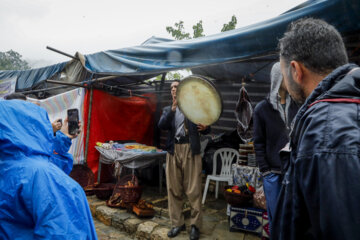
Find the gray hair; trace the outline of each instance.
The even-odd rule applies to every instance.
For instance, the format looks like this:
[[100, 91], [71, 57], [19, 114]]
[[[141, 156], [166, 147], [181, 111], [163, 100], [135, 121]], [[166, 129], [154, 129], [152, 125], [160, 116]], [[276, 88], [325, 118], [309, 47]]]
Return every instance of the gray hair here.
[[318, 74], [327, 74], [338, 67], [348, 63], [348, 58], [344, 43], [340, 34], [333, 26], [320, 19], [308, 18], [303, 18], [291, 23], [284, 35], [279, 41], [280, 56], [288, 66], [291, 60], [298, 61], [302, 63], [311, 71]]

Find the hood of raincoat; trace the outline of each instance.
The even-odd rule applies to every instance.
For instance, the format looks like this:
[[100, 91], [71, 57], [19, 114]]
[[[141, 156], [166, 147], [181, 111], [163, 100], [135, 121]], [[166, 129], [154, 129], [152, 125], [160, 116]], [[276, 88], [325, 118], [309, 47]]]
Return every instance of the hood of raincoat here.
[[81, 186], [64, 173], [59, 167], [52, 163], [52, 158], [54, 146], [54, 137], [52, 127], [45, 110], [32, 103], [20, 100], [12, 100], [8, 101], [0, 101], [0, 222], [0, 239], [71, 239], [88, 240], [97, 239], [95, 229], [85, 194]]
[[287, 94], [286, 98], [285, 113], [281, 105], [281, 99], [279, 95], [279, 91], [283, 78], [280, 67], [280, 63], [278, 62], [273, 65], [271, 72], [271, 85], [269, 97], [269, 101], [272, 106], [274, 110], [278, 111], [282, 119], [286, 124], [287, 126], [287, 119], [289, 118], [288, 113], [289, 115], [289, 109], [291, 101], [291, 98], [289, 94]]
[[16, 160], [21, 159], [21, 157], [41, 155], [49, 157], [52, 152], [53, 133], [50, 121], [49, 120], [46, 111], [40, 107], [32, 103], [21, 100], [9, 100], [11, 101], [0, 100], [0, 146], [1, 144], [0, 153], [0, 161], [5, 160]]

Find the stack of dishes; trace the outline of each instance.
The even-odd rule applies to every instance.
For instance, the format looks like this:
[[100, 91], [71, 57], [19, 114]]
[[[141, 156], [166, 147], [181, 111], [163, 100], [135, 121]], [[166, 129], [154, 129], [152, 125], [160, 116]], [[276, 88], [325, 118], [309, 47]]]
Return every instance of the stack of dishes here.
[[240, 147], [239, 150], [240, 157], [239, 155], [238, 165], [248, 165], [248, 160], [249, 162], [248, 156], [249, 154], [253, 154], [254, 153], [254, 149], [252, 144], [241, 144], [238, 146]]
[[257, 165], [255, 154], [256, 153], [250, 153], [247, 155], [248, 159], [247, 165], [252, 167], [256, 167]]

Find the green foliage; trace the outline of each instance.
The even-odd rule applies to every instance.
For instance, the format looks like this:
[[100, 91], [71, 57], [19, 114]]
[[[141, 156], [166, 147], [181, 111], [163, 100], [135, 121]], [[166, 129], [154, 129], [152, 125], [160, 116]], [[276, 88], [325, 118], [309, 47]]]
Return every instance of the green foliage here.
[[6, 52], [0, 52], [0, 70], [25, 70], [30, 69], [28, 62], [22, 59], [22, 54], [21, 56], [18, 52], [11, 50], [10, 50]]
[[202, 21], [201, 19], [197, 24], [193, 26], [193, 38], [196, 38], [206, 36], [203, 34], [203, 30]]
[[[177, 79], [181, 80], [184, 76], [179, 72], [175, 71], [170, 71], [172, 72], [168, 72], [166, 75], [165, 80], [173, 80]], [[162, 75], [157, 75], [159, 76], [155, 77], [156, 78], [152, 80], [158, 81], [161, 81], [162, 77]]]
[[[179, 22], [174, 24], [175, 26], [175, 28], [168, 26], [166, 27], [166, 31], [172, 35], [176, 40], [189, 39], [191, 39], [190, 34], [185, 32], [184, 31], [183, 21], [180, 20]], [[202, 20], [201, 20], [195, 25], [193, 25], [193, 38], [196, 38], [204, 36], [203, 31]]]
[[233, 15], [230, 22], [226, 24], [223, 24], [223, 29], [222, 27], [221, 32], [223, 32], [235, 29], [236, 28], [237, 20], [236, 16], [234, 15]]
[[[166, 27], [166, 31], [173, 36], [176, 40], [189, 39], [191, 38], [190, 33], [186, 33], [184, 30], [184, 22], [180, 20], [179, 22], [174, 24], [175, 28], [168, 26]], [[193, 38], [196, 38], [206, 36], [202, 33], [204, 32], [202, 19], [197, 24], [193, 25]], [[236, 16], [234, 14], [231, 19], [228, 23], [223, 24], [223, 29], [222, 27], [221, 32], [232, 30], [236, 28], [237, 20]]]
[[166, 31], [172, 35], [176, 40], [189, 39], [190, 39], [190, 34], [183, 31], [184, 30], [183, 21], [179, 21], [179, 23], [175, 23], [175, 28], [168, 26], [166, 27]]

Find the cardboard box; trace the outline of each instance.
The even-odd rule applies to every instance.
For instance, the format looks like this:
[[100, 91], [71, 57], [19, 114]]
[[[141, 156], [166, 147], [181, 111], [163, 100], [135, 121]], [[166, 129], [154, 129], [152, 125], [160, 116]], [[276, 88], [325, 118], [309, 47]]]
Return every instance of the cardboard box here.
[[242, 208], [230, 207], [230, 222], [229, 220], [230, 226], [230, 231], [243, 231], [256, 233], [260, 235], [261, 235], [263, 227], [262, 228], [263, 215], [264, 211], [266, 210], [255, 208], [246, 207], [248, 208]]

